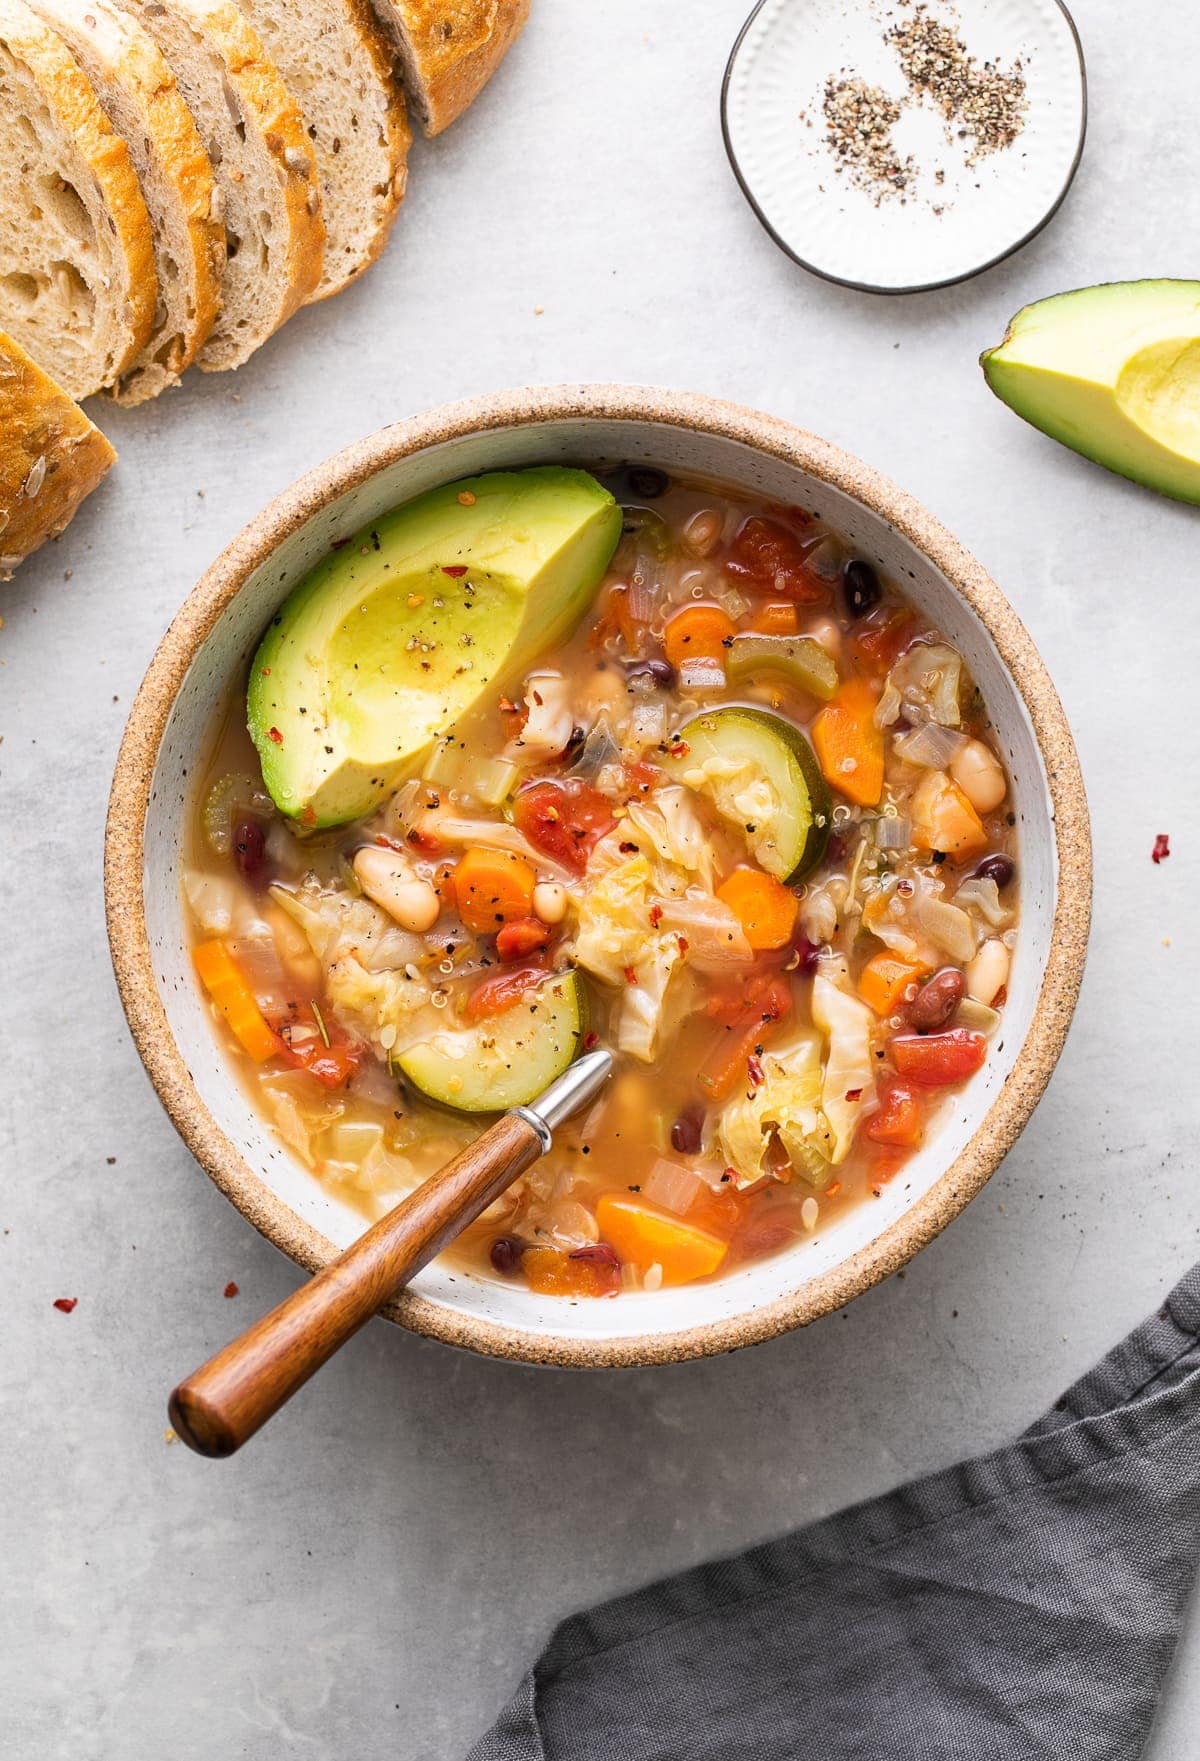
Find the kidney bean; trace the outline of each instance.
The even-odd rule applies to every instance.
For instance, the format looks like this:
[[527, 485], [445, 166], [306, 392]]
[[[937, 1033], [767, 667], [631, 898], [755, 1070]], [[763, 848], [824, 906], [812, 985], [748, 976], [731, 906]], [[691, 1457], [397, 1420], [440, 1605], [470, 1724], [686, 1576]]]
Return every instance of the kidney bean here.
[[963, 973], [954, 967], [945, 967], [934, 974], [920, 989], [908, 1008], [907, 1013], [911, 1025], [920, 1033], [934, 1032], [946, 1026], [953, 1017], [963, 997], [966, 987]]
[[493, 1269], [505, 1276], [513, 1276], [520, 1268], [524, 1244], [515, 1237], [503, 1236], [493, 1240], [489, 1256]]
[[848, 615], [853, 619], [862, 618], [879, 604], [882, 596], [882, 590], [877, 574], [871, 564], [859, 559], [853, 559], [845, 565], [842, 581], [843, 597]]
[[674, 684], [676, 675], [674, 667], [666, 659], [653, 658], [636, 661], [626, 668], [626, 679], [642, 677], [652, 679], [656, 685], [668, 687]]
[[820, 957], [821, 949], [820, 944], [814, 943], [801, 933], [795, 939], [794, 946], [799, 959], [798, 971], [807, 976], [815, 972]]
[[1002, 853], [995, 853], [983, 858], [974, 870], [975, 877], [993, 879], [999, 889], [1003, 889], [1011, 883], [1015, 874], [1015, 864], [1012, 858]]
[[700, 1150], [704, 1117], [703, 1109], [696, 1107], [689, 1107], [680, 1114], [671, 1127], [670, 1140], [672, 1148], [682, 1154], [695, 1154]]
[[234, 834], [233, 845], [236, 867], [244, 879], [253, 886], [261, 886], [264, 882], [267, 862], [264, 830], [260, 820], [246, 819], [237, 824]]

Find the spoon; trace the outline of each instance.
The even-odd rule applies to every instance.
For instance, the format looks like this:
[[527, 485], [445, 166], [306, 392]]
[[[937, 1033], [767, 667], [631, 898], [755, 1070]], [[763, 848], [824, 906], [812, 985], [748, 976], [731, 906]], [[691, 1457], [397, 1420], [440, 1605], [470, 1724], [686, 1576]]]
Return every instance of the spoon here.
[[595, 1096], [612, 1070], [612, 1055], [602, 1048], [582, 1055], [532, 1103], [507, 1111], [462, 1152], [402, 1200], [345, 1251], [181, 1383], [170, 1397], [169, 1412], [174, 1431], [195, 1452], [219, 1459], [233, 1454], [389, 1299], [553, 1145], [553, 1131]]

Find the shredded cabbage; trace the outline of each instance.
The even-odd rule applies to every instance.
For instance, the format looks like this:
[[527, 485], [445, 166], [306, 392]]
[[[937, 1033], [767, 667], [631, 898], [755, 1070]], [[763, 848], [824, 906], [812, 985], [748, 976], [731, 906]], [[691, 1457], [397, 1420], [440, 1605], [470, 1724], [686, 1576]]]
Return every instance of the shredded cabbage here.
[[767, 1172], [766, 1160], [773, 1133], [777, 1136], [796, 1173], [818, 1187], [827, 1183], [835, 1149], [833, 1131], [822, 1107], [823, 1082], [819, 1036], [806, 1030], [764, 1052], [760, 1060], [765, 1078], [761, 1084], [725, 1103], [715, 1125], [722, 1155], [737, 1174], [739, 1186], [753, 1183]]
[[861, 1112], [875, 1094], [872, 1049], [873, 1014], [866, 1004], [841, 989], [820, 970], [813, 980], [812, 1012], [815, 1024], [828, 1039], [828, 1052], [823, 1073], [822, 1107], [835, 1139], [831, 1161], [839, 1164], [849, 1151]]
[[371, 1043], [384, 1057], [404, 1050], [426, 1036], [431, 1022], [423, 1015], [433, 991], [415, 962], [426, 953], [421, 939], [398, 929], [382, 911], [365, 899], [336, 888], [321, 887], [313, 881], [295, 892], [277, 886], [271, 896], [300, 925], [325, 969], [326, 994], [336, 1017], [350, 1033]]
[[627, 822], [651, 843], [661, 858], [697, 877], [706, 891], [711, 893], [714, 874], [711, 840], [706, 833], [691, 793], [685, 788], [675, 785], [658, 789], [647, 801], [630, 801]]
[[682, 779], [687, 788], [706, 794], [711, 800], [719, 816], [735, 829], [745, 841], [750, 853], [760, 865], [766, 866], [777, 853], [779, 837], [776, 827], [781, 820], [787, 821], [789, 810], [767, 777], [762, 774], [751, 756], [739, 761], [727, 755], [714, 755], [684, 771]]
[[[617, 1048], [645, 1061], [652, 1060], [661, 1027], [668, 984], [682, 956], [677, 935], [649, 924], [656, 877], [648, 858], [641, 854], [612, 862], [612, 834], [596, 847], [589, 870], [589, 884], [580, 901], [575, 948], [576, 963], [607, 984], [622, 988], [616, 1031]], [[600, 858], [599, 872], [593, 876], [597, 854]]]
[[892, 722], [899, 715], [901, 704], [925, 710], [931, 719], [944, 727], [957, 728], [961, 722], [961, 699], [965, 671], [962, 658], [956, 650], [944, 643], [917, 643], [899, 658], [889, 672], [880, 706], [887, 701]]

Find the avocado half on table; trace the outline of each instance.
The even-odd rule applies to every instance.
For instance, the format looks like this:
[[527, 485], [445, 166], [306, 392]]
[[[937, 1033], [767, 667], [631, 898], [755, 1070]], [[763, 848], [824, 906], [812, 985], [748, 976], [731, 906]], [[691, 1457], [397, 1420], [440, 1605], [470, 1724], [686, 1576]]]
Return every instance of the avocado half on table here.
[[[247, 694], [248, 723], [269, 793], [280, 811], [308, 831], [339, 826], [370, 813], [437, 739], [488, 689], [516, 676], [536, 656], [567, 636], [591, 603], [621, 536], [623, 512], [611, 493], [586, 471], [561, 467], [533, 467], [519, 471], [489, 473], [443, 486], [391, 511], [338, 544], [297, 586], [275, 616], [252, 662]], [[501, 1019], [476, 1026], [447, 1025], [397, 1060], [397, 1073], [434, 1103], [471, 1113], [496, 1112], [531, 1100], [576, 1058], [587, 1028], [587, 1001], [582, 979], [572, 971], [552, 974]]]
[[1112, 471], [1179, 500], [1200, 504], [1200, 281], [1146, 280], [1098, 285], [1051, 297], [1025, 307], [1012, 321], [1002, 344], [984, 352], [981, 362], [989, 387], [1017, 414], [1053, 438]]

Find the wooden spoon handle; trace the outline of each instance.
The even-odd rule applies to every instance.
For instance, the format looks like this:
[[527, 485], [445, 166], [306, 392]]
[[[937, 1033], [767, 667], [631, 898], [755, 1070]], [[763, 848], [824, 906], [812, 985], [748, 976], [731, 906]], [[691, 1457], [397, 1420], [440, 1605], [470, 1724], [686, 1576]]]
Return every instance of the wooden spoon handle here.
[[543, 1142], [531, 1123], [516, 1113], [506, 1114], [459, 1155], [370, 1228], [353, 1245], [179, 1385], [171, 1397], [169, 1409], [175, 1431], [191, 1448], [208, 1457], [226, 1457], [242, 1446], [388, 1298], [396, 1292], [543, 1153]]

